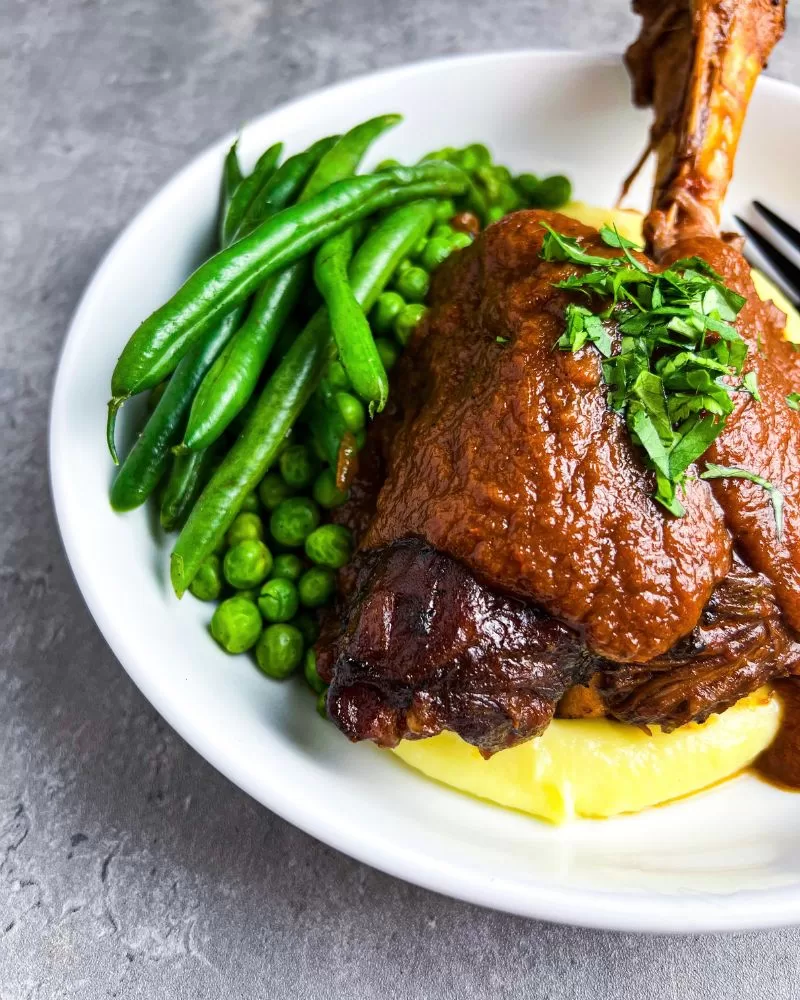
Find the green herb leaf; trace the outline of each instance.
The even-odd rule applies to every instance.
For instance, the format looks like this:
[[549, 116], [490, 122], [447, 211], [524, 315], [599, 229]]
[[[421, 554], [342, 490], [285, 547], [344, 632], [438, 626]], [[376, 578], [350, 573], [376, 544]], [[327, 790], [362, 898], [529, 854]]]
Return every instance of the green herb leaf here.
[[[725, 381], [742, 374], [749, 347], [733, 325], [746, 299], [725, 285], [720, 275], [700, 257], [679, 259], [663, 272], [652, 272], [630, 252], [641, 248], [606, 225], [599, 232], [605, 246], [623, 251], [619, 257], [602, 257], [583, 251], [580, 240], [562, 235], [543, 223], [547, 231], [540, 254], [546, 260], [569, 261], [584, 268], [557, 283], [557, 287], [580, 293], [599, 303], [596, 309], [570, 302], [565, 311], [565, 327], [556, 347], [575, 352], [591, 342], [604, 355], [603, 375], [608, 387], [608, 405], [625, 418], [633, 442], [644, 451], [647, 463], [657, 473], [654, 499], [678, 517], [685, 512], [676, 492], [685, 483], [688, 468], [703, 455], [722, 430], [734, 406], [735, 389]], [[755, 372], [745, 373], [739, 388], [761, 401]], [[787, 405], [800, 411], [800, 392], [787, 396]], [[618, 351], [614, 356], [613, 323], [621, 336]]]
[[757, 375], [755, 371], [751, 370], [744, 375], [741, 385], [741, 390], [750, 394], [756, 402], [761, 402], [762, 398], [760, 394], [757, 382]]
[[793, 392], [786, 396], [786, 403], [791, 409], [796, 411], [800, 410], [800, 392]]
[[588, 254], [582, 251], [576, 238], [563, 236], [555, 232], [548, 224], [543, 222], [541, 224], [547, 233], [542, 245], [541, 256], [545, 261], [564, 261], [568, 260], [576, 263], [588, 265], [606, 265], [609, 258]]
[[782, 539], [784, 522], [783, 514], [784, 506], [784, 496], [781, 490], [765, 479], [752, 471], [736, 467], [728, 467], [717, 465], [713, 463], [707, 463], [705, 470], [701, 475], [701, 479], [735, 478], [750, 481], [764, 489], [768, 494], [772, 505], [778, 539]]
[[642, 251], [643, 247], [635, 242], [627, 239], [621, 235], [617, 229], [616, 225], [612, 228], [604, 224], [599, 231], [602, 241], [608, 246], [614, 248], [627, 248]]

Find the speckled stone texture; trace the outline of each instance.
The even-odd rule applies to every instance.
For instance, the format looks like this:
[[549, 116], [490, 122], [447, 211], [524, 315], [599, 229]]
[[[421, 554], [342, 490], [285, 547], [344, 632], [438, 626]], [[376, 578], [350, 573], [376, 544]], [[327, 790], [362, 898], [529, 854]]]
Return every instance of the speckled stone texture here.
[[[728, 938], [652, 939], [560, 928], [491, 913], [414, 888], [357, 864], [293, 829], [232, 787], [175, 735], [134, 688], [105, 645], [75, 588], [58, 541], [47, 484], [46, 423], [51, 382], [69, 315], [105, 249], [148, 197], [185, 161], [234, 124], [320, 85], [357, 73], [437, 54], [525, 45], [620, 49], [635, 30], [624, 0], [51, 0], [0, 0], [0, 700], [0, 1000], [54, 1000], [58, 998], [374, 998], [590, 998], [594, 1000], [797, 996], [800, 932], [786, 931]], [[800, 82], [800, 35], [794, 24], [772, 62], [771, 73]]]

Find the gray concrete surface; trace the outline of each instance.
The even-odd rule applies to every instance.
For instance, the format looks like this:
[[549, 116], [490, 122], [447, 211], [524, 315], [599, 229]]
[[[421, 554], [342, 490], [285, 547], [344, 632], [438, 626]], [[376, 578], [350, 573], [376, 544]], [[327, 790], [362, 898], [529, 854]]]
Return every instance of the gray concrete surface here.
[[[422, 891], [365, 868], [293, 829], [228, 784], [163, 723], [119, 668], [85, 609], [63, 558], [50, 506], [46, 466], [46, 409], [58, 352], [71, 311], [104, 250], [144, 201], [188, 158], [237, 122], [339, 77], [436, 54], [524, 45], [621, 48], [635, 27], [623, 0], [201, 0], [1, 0], [0, 10], [0, 725], [0, 1000], [67, 998], [373, 998], [637, 998], [763, 997], [778, 1000], [798, 996], [800, 933], [794, 930], [726, 938], [656, 939], [552, 927], [481, 910]], [[800, 83], [800, 33], [793, 24], [770, 70]]]

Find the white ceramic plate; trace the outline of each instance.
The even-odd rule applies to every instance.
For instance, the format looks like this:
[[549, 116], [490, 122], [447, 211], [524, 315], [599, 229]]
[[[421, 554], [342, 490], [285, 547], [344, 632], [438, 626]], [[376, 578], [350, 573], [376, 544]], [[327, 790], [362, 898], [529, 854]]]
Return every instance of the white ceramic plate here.
[[[86, 602], [116, 655], [140, 689], [176, 730], [233, 782], [291, 822], [337, 848], [389, 873], [456, 897], [529, 916], [597, 927], [659, 932], [754, 928], [800, 921], [800, 796], [778, 792], [748, 775], [686, 800], [641, 815], [556, 828], [475, 800], [428, 781], [370, 745], [352, 746], [318, 716], [303, 684], [269, 682], [243, 657], [226, 657], [207, 636], [208, 607], [190, 597], [179, 603], [167, 587], [167, 548], [146, 509], [121, 517], [111, 512], [106, 496], [112, 472], [103, 437], [110, 371], [131, 330], [177, 288], [210, 246], [221, 164], [230, 136], [193, 161], [150, 202], [113, 246], [85, 293], [66, 340], [54, 392], [50, 444], [52, 486], [65, 548]], [[327, 89], [264, 116], [245, 128], [240, 148], [247, 166], [267, 144], [282, 138], [290, 151], [377, 113], [400, 110], [407, 122], [376, 146], [372, 162], [390, 155], [410, 161], [432, 148], [478, 140], [490, 142], [499, 162], [539, 172], [558, 170], [572, 175], [578, 198], [609, 205], [644, 144], [649, 114], [631, 109], [628, 81], [618, 58], [530, 51], [457, 58], [405, 67]], [[757, 86], [727, 208], [740, 208], [759, 195], [783, 213], [800, 217], [795, 165], [800, 161], [800, 91], [764, 78]], [[123, 413], [122, 434], [131, 427], [132, 405]]]

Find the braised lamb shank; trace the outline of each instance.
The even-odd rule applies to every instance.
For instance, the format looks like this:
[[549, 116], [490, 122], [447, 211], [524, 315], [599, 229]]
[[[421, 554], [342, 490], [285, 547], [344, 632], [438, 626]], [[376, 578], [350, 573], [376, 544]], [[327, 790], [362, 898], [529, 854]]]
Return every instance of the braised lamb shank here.
[[435, 276], [429, 315], [409, 349], [393, 390], [394, 409], [375, 422], [371, 455], [344, 516], [357, 532], [361, 546], [344, 602], [328, 622], [318, 649], [319, 671], [329, 683], [328, 714], [348, 737], [388, 746], [452, 729], [487, 755], [542, 733], [567, 690], [591, 681], [608, 715], [636, 724], [658, 723], [668, 729], [722, 711], [769, 679], [800, 671], [800, 415], [785, 406], [786, 395], [800, 387], [800, 357], [782, 339], [784, 316], [756, 295], [745, 259], [719, 231], [719, 215], [751, 89], [784, 25], [782, 0], [637, 0], [644, 28], [627, 55], [638, 102], [655, 106], [651, 145], [657, 156], [657, 179], [646, 231], [649, 269], [695, 255], [704, 259], [747, 301], [736, 322], [761, 388], [761, 403], [744, 393], [704, 459], [726, 466], [746, 466], [780, 488], [785, 498], [783, 532], [777, 532], [768, 494], [751, 481], [688, 479], [682, 518], [671, 515], [652, 499], [654, 478], [620, 416], [609, 409], [600, 356], [592, 345], [573, 354], [555, 349], [573, 293], [553, 285], [578, 269], [571, 262], [542, 260], [543, 223], [578, 240], [588, 254], [610, 255], [596, 231], [553, 212], [519, 212], [488, 228], [470, 248], [451, 257]]

